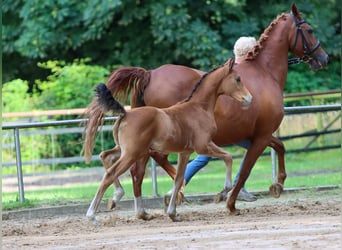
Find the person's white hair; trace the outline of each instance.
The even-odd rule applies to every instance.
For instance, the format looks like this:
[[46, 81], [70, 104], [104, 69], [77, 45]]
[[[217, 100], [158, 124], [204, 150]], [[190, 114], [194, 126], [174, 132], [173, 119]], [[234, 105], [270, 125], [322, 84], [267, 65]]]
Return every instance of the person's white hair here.
[[257, 42], [255, 38], [253, 37], [240, 37], [235, 43], [234, 47], [234, 51], [235, 57], [243, 57], [250, 49], [255, 46]]

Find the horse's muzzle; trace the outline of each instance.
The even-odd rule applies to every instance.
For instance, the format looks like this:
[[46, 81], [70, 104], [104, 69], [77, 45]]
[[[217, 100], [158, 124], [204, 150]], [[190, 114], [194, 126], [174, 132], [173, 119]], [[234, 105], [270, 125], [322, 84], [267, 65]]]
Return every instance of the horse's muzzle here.
[[242, 98], [242, 107], [244, 108], [248, 108], [251, 104], [253, 100], [253, 98], [251, 94], [246, 94], [248, 95], [244, 95]]
[[329, 58], [327, 54], [325, 53], [319, 53], [321, 54], [317, 54], [315, 57], [314, 56], [310, 62], [310, 66], [312, 70], [318, 70], [324, 67], [328, 64], [328, 60]]

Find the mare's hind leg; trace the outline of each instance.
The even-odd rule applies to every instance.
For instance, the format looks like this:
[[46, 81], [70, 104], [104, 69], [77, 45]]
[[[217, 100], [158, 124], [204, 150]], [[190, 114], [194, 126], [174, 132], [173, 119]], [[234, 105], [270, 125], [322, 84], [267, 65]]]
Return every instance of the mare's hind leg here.
[[232, 215], [237, 215], [241, 212], [235, 208], [235, 203], [238, 195], [245, 182], [249, 176], [252, 169], [255, 163], [258, 158], [262, 153], [268, 144], [270, 142], [266, 139], [262, 138], [254, 138], [254, 139], [250, 146], [244, 159], [242, 168], [237, 182], [232, 191], [227, 199], [227, 207]]
[[[176, 175], [176, 171], [175, 167], [171, 164], [169, 162], [167, 157], [169, 156], [167, 155], [162, 153], [156, 152], [150, 152], [151, 157], [167, 172], [170, 177], [174, 180]], [[184, 193], [185, 181], [184, 181], [181, 189], [180, 190], [177, 195], [176, 204], [179, 205], [181, 204], [184, 198]], [[164, 202], [166, 208], [169, 204], [171, 196], [171, 192], [170, 192], [164, 196]]]
[[285, 150], [284, 144], [277, 138], [273, 136], [272, 137], [271, 141], [269, 145], [270, 146], [277, 152], [278, 160], [278, 182], [274, 183], [270, 186], [269, 190], [272, 196], [278, 199], [283, 191], [284, 185], [285, 180], [287, 176], [285, 168], [284, 158]]
[[145, 173], [146, 165], [149, 158], [149, 154], [146, 154], [135, 163], [131, 166], [130, 171], [132, 179], [134, 196], [134, 201], [136, 216], [138, 219], [149, 220], [153, 219], [155, 217], [152, 215], [148, 214], [145, 210], [143, 203], [142, 196], [141, 188], [143, 180]]
[[[121, 153], [121, 149], [117, 146], [112, 149], [101, 152], [100, 157], [101, 161], [106, 169], [109, 169], [120, 157]], [[113, 181], [114, 191], [113, 198], [108, 200], [108, 202], [107, 206], [110, 210], [116, 207], [116, 205], [121, 199], [124, 196], [125, 192], [118, 178]]]

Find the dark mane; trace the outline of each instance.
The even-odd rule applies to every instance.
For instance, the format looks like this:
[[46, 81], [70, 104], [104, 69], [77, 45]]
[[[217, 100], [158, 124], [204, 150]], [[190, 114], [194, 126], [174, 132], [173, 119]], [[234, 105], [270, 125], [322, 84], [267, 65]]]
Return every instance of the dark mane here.
[[282, 20], [286, 20], [287, 18], [287, 14], [285, 13], [281, 13], [283, 14], [278, 15], [272, 22], [264, 31], [257, 42], [257, 44], [247, 52], [246, 59], [247, 60], [254, 60], [262, 49], [265, 42], [268, 38], [270, 33], [271, 33], [275, 25], [282, 19]]
[[222, 64], [216, 67], [205, 73], [195, 85], [192, 90], [190, 94], [187, 98], [180, 102], [181, 103], [187, 102], [191, 99], [193, 95], [201, 84], [206, 77], [213, 72], [222, 67], [226, 65], [226, 63], [224, 64]]

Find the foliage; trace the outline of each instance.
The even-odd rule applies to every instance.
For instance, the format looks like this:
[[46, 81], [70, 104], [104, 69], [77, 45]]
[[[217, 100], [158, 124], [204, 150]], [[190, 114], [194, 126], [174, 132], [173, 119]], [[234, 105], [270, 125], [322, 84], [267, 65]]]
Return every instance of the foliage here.
[[75, 60], [72, 64], [67, 64], [63, 61], [48, 61], [45, 63], [40, 63], [39, 66], [50, 70], [52, 74], [48, 76], [45, 81], [37, 80], [36, 84], [41, 92], [39, 99], [39, 106], [44, 105], [48, 109], [59, 109], [78, 108], [82, 108], [88, 105], [93, 95], [94, 86], [100, 82], [105, 82], [106, 78], [109, 74], [108, 70], [100, 66], [92, 66], [85, 64], [91, 60], [88, 59], [84, 60]]
[[[186, 65], [206, 70], [222, 63], [232, 54], [232, 48], [235, 41], [240, 35], [250, 35], [258, 37], [274, 18], [281, 12], [288, 12], [292, 1], [284, 1], [266, 0], [261, 1], [211, 0], [200, 1], [178, 0], [147, 1], [93, 0], [84, 1], [68, 0], [45, 1], [39, 0], [4, 0], [2, 5], [3, 15], [3, 44], [4, 76], [5, 82], [18, 78], [29, 80], [30, 84], [34, 84], [35, 79], [44, 79], [47, 72], [37, 67], [37, 63], [50, 60], [57, 60], [70, 62], [78, 58], [91, 58], [94, 64], [103, 66], [114, 65], [131, 65], [151, 68], [168, 63], [174, 63]], [[340, 25], [341, 15], [339, 11], [338, 1], [332, 0], [327, 1], [307, 0], [297, 4], [299, 9], [307, 20], [311, 23], [317, 36], [333, 61], [339, 61], [340, 57]]]
[[[249, 0], [238, 1], [234, 0], [202, 0], [198, 1], [182, 0], [143, 1], [137, 0], [89, 0], [85, 1], [67, 0], [44, 1], [40, 0], [3, 0], [2, 5], [3, 23], [2, 27], [3, 75], [3, 112], [56, 109], [83, 108], [88, 105], [93, 95], [93, 86], [105, 80], [111, 70], [123, 65], [141, 66], [148, 69], [169, 63], [181, 64], [207, 70], [221, 64], [233, 55], [232, 50], [235, 40], [240, 36], [246, 35], [258, 37], [276, 16], [282, 12], [288, 12], [292, 1], [284, 0], [280, 1], [270, 0], [255, 1]], [[327, 68], [316, 72], [309, 70], [307, 65], [290, 65], [285, 92], [302, 92], [340, 88], [340, 21], [339, 2], [334, 0], [323, 1], [313, 0], [305, 0], [296, 5], [313, 28], [316, 36], [321, 42], [322, 46], [329, 55], [330, 61]], [[56, 136], [57, 147], [55, 152], [64, 156], [74, 156], [80, 153], [80, 135], [71, 134]], [[34, 157], [48, 157], [47, 152], [53, 147], [50, 139], [37, 136], [23, 141], [23, 152], [35, 150]], [[105, 135], [107, 148], [111, 147], [113, 142], [110, 133]], [[95, 151], [99, 153], [102, 142], [96, 141]], [[46, 141], [38, 145], [36, 141]]]
[[29, 86], [27, 81], [19, 79], [16, 79], [9, 82], [3, 86], [2, 91], [3, 98], [2, 107], [2, 111], [4, 112], [23, 111], [29, 111], [33, 109], [34, 109], [33, 100], [32, 96], [28, 93]]

